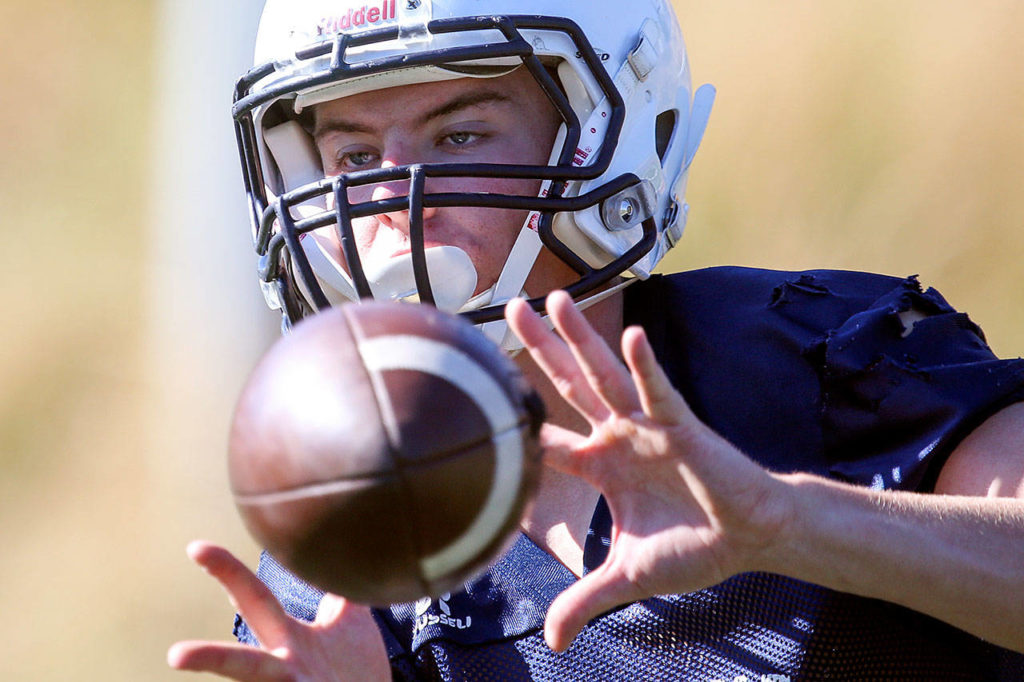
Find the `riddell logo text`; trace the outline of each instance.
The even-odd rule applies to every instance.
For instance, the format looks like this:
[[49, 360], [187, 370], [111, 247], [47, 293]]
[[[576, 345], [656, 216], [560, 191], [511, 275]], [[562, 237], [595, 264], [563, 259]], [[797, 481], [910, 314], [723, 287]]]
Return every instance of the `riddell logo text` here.
[[346, 14], [334, 17], [322, 18], [317, 25], [317, 35], [330, 34], [364, 26], [369, 26], [396, 18], [396, 0], [381, 0], [380, 6], [363, 6], [357, 10], [349, 9]]

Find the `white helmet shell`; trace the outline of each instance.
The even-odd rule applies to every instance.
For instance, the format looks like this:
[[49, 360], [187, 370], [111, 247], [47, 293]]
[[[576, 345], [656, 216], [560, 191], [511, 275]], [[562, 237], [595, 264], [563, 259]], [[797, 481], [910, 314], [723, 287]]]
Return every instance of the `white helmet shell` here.
[[[304, 218], [327, 210], [330, 187], [309, 138], [295, 119], [311, 104], [372, 90], [444, 79], [497, 76], [526, 65], [538, 78], [555, 73], [564, 104], [563, 125], [548, 172], [536, 176], [547, 181], [534, 209], [544, 220], [532, 216], [523, 229], [540, 233], [540, 239], [519, 239], [496, 291], [490, 297], [439, 296], [455, 309], [498, 305], [520, 292], [542, 242], [581, 273], [581, 285], [569, 292], [580, 297], [619, 275], [647, 277], [663, 255], [680, 238], [686, 215], [684, 195], [689, 166], [703, 134], [714, 93], [708, 85], [693, 96], [685, 47], [672, 6], [664, 0], [560, 2], [529, 0], [267, 0], [256, 41], [255, 68], [239, 81], [234, 110], [252, 210], [254, 234], [268, 286], [288, 317], [302, 316], [299, 308], [316, 309], [332, 298], [403, 297], [387, 287], [356, 284], [349, 268], [329, 257], [304, 233], [322, 229], [333, 221], [297, 229], [305, 239], [280, 238], [293, 261], [305, 251], [313, 277], [302, 277], [306, 263], [288, 263], [283, 276], [269, 247], [281, 217], [281, 198], [288, 194], [287, 213], [301, 225]], [[462, 259], [427, 256], [431, 270]], [[297, 295], [306, 301], [300, 307], [279, 299]], [[325, 285], [334, 291], [320, 297], [310, 290]], [[274, 286], [275, 278], [294, 279], [293, 285]], [[469, 272], [451, 278], [465, 287]], [[500, 310], [478, 319], [496, 319]]]

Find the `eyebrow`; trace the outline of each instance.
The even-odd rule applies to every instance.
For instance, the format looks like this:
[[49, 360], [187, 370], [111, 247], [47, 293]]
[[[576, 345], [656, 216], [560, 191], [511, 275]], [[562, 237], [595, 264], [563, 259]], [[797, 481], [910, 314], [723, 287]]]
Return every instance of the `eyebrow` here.
[[[474, 106], [492, 103], [510, 102], [511, 98], [496, 90], [489, 89], [465, 94], [456, 97], [428, 111], [419, 118], [418, 123], [423, 124], [431, 121]], [[372, 133], [376, 130], [371, 126], [340, 118], [335, 118], [322, 123], [316, 122], [313, 132], [314, 138], [318, 138], [324, 134], [333, 132], [348, 133]]]
[[511, 98], [495, 90], [484, 90], [459, 96], [429, 111], [420, 119], [421, 124], [450, 114], [464, 109], [488, 103], [509, 102]]

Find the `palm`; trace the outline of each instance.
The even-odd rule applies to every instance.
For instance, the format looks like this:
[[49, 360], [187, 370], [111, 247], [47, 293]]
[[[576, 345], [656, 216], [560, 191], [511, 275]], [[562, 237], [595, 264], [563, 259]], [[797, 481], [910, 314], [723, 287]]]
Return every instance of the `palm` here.
[[[712, 432], [700, 433], [697, 442], [679, 427], [666, 427], [641, 414], [631, 416], [628, 428], [615, 423], [619, 418], [598, 425], [590, 436], [564, 451], [575, 462], [574, 469], [602, 491], [610, 506], [615, 523], [609, 557], [602, 568], [636, 589], [630, 598], [697, 589], [723, 580], [735, 571], [736, 539], [732, 535], [743, 531], [748, 513], [740, 508], [751, 497], [739, 482], [737, 471], [750, 463], [740, 456], [736, 462], [724, 462], [735, 452]], [[713, 471], [694, 471], [693, 459], [700, 448], [717, 461]], [[751, 473], [759, 479], [761, 471], [750, 465]], [[727, 469], [732, 473], [724, 477], [715, 472]], [[564, 438], [567, 432], [552, 436], [554, 441]]]

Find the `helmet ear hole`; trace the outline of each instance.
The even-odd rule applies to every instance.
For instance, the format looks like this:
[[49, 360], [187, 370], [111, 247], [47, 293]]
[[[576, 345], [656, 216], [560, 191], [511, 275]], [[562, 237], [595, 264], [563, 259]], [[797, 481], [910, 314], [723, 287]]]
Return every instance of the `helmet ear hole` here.
[[677, 114], [675, 110], [667, 110], [656, 116], [655, 129], [655, 141], [656, 151], [660, 161], [664, 164], [665, 157], [675, 132], [677, 118]]

